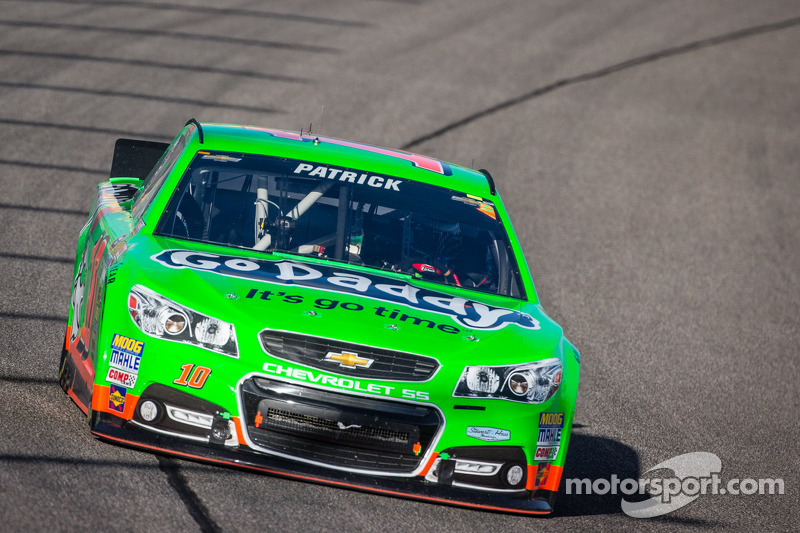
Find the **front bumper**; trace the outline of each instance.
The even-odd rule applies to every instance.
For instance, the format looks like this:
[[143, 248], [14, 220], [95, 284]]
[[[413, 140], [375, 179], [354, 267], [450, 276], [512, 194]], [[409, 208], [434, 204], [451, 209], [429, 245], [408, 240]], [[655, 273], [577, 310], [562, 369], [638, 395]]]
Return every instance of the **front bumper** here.
[[[156, 432], [108, 413], [94, 412], [92, 434], [103, 440], [156, 453], [164, 453], [190, 460], [243, 469], [297, 480], [386, 495], [484, 510], [532, 515], [546, 515], [552, 512], [557, 492], [545, 489], [496, 492], [488, 492], [459, 487], [457, 483], [453, 483], [452, 469], [438, 468], [439, 482], [430, 482], [431, 476], [396, 477], [366, 474], [357, 472], [327, 468], [317, 464], [305, 463], [279, 456], [257, 452], [244, 445], [232, 446], [223, 442], [214, 444], [212, 439], [207, 439], [203, 442], [179, 437], [162, 432]], [[443, 463], [455, 464], [456, 460], [448, 460]]]

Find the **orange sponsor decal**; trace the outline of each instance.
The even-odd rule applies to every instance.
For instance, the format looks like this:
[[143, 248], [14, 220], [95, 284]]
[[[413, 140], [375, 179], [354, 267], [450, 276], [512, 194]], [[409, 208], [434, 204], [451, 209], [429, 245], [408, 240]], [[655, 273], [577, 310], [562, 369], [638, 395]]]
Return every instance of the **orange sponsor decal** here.
[[540, 488], [552, 491], [558, 491], [559, 486], [563, 471], [563, 467], [551, 464], [549, 473], [544, 483]]
[[93, 390], [92, 399], [92, 410], [100, 412], [107, 412], [128, 420], [132, 419], [139, 397], [129, 393], [125, 395], [124, 410], [120, 412], [114, 410], [109, 407], [110, 395], [110, 386], [95, 385]]

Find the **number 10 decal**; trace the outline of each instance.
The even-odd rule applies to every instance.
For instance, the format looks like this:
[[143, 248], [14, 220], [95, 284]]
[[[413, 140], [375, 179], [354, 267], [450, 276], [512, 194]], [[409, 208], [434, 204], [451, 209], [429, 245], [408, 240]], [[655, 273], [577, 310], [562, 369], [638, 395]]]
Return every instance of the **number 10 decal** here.
[[211, 368], [200, 366], [195, 367], [193, 364], [185, 364], [181, 366], [182, 372], [179, 378], [172, 383], [180, 385], [187, 386], [192, 388], [201, 389], [204, 385], [211, 372]]

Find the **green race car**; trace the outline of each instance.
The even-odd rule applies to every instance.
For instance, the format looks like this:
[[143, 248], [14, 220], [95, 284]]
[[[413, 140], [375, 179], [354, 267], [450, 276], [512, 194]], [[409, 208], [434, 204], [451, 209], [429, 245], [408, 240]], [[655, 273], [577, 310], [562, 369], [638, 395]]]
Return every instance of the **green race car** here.
[[490, 174], [419, 155], [310, 134], [231, 125], [203, 124], [191, 120], [171, 144], [118, 139], [109, 182], [100, 183], [91, 216], [79, 235], [69, 316], [59, 374], [61, 387], [87, 415], [92, 433], [103, 440], [191, 459], [237, 466], [296, 479], [474, 508], [532, 514], [551, 513], [562, 474], [576, 402], [581, 356], [540, 306], [522, 252]]

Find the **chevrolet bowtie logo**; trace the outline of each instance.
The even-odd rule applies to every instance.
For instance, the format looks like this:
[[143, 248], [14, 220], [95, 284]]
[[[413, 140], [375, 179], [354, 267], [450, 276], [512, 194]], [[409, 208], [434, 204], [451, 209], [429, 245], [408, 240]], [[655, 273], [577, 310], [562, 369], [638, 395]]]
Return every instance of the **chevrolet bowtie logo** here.
[[338, 362], [340, 367], [351, 368], [361, 367], [368, 368], [373, 363], [373, 359], [363, 358], [359, 357], [357, 353], [343, 351], [342, 353], [328, 352], [325, 357], [325, 361]]

